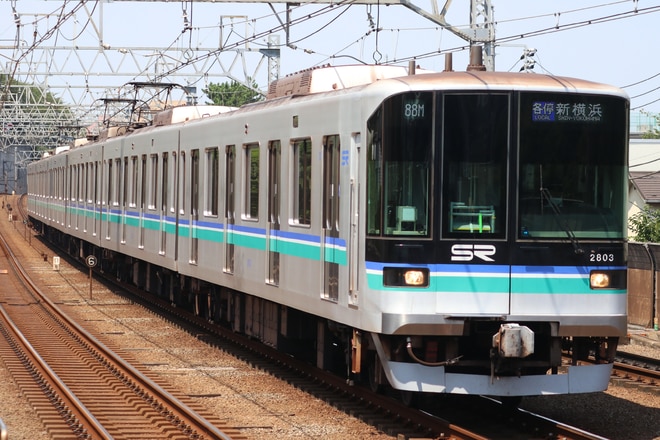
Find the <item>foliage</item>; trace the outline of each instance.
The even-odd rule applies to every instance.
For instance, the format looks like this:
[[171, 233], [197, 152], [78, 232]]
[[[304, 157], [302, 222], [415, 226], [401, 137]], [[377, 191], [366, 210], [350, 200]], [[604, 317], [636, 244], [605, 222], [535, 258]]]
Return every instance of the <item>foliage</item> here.
[[642, 139], [660, 139], [660, 130], [654, 128], [654, 129], [648, 132], [643, 133], [642, 135]]
[[[642, 139], [660, 139], [660, 131], [656, 128], [654, 128], [650, 131], [646, 132], [642, 134]], [[653, 118], [654, 118], [656, 122], [656, 126], [660, 124], [660, 115], [654, 115]]]
[[629, 218], [629, 225], [630, 229], [635, 235], [633, 239], [639, 242], [643, 242], [660, 243], [660, 210], [651, 208], [647, 204], [642, 210]]
[[209, 83], [208, 88], [203, 88], [203, 93], [212, 100], [206, 104], [211, 104], [235, 107], [239, 107], [245, 104], [260, 101], [264, 98], [258, 90], [258, 86], [254, 80], [249, 79], [250, 83], [250, 87], [233, 80], [228, 83]]

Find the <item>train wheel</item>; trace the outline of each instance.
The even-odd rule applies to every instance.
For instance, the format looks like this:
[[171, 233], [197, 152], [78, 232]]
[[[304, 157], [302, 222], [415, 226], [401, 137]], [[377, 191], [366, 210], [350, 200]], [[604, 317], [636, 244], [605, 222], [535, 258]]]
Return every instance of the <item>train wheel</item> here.
[[371, 353], [368, 358], [368, 377], [369, 387], [372, 392], [377, 393], [382, 392], [382, 385], [379, 379], [382, 375], [381, 366], [377, 356], [375, 353]]
[[400, 398], [403, 404], [408, 407], [414, 408], [419, 401], [420, 397], [420, 393], [417, 392], [401, 390], [400, 393]]
[[515, 411], [520, 405], [522, 400], [522, 396], [501, 396], [500, 401], [502, 405], [503, 410], [507, 412]]

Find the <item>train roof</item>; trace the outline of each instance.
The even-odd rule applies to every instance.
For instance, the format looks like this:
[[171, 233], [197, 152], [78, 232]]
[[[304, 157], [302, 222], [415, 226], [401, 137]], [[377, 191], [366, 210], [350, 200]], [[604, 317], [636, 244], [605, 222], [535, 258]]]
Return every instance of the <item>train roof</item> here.
[[237, 109], [236, 107], [205, 105], [207, 106], [182, 106], [170, 108], [162, 111], [156, 114], [153, 121], [153, 126], [160, 126], [173, 124], [208, 117], [219, 114], [227, 113]]
[[[271, 82], [268, 89], [267, 100], [290, 95], [305, 95], [344, 89], [373, 83], [380, 80], [408, 76], [410, 71], [403, 66], [385, 65], [353, 65], [335, 66], [325, 65], [319, 67], [303, 70]], [[419, 74], [431, 72], [424, 70], [419, 70]]]
[[398, 79], [415, 88], [433, 82], [441, 85], [442, 89], [522, 90], [557, 91], [593, 93], [607, 93], [627, 97], [624, 91], [619, 88], [609, 85], [582, 79], [542, 74], [476, 71], [455, 72], [444, 72], [421, 76], [410, 76]]
[[360, 86], [364, 86], [386, 80], [394, 80], [405, 84], [414, 89], [434, 84], [432, 88], [453, 89], [466, 89], [521, 90], [529, 89], [542, 90], [610, 93], [627, 98], [626, 94], [619, 88], [582, 79], [532, 73], [491, 72], [480, 70], [434, 72], [418, 68], [414, 69], [415, 73], [410, 76], [408, 68], [400, 66], [374, 65], [351, 65], [347, 66], [325, 66], [295, 73], [270, 84], [267, 100], [287, 96], [300, 96], [335, 91]]

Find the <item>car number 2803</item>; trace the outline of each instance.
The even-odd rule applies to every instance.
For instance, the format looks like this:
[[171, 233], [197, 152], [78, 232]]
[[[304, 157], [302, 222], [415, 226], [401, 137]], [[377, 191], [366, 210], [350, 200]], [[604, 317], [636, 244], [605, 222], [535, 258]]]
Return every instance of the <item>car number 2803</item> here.
[[614, 262], [615, 259], [614, 254], [610, 253], [593, 253], [589, 255], [589, 258], [590, 262]]

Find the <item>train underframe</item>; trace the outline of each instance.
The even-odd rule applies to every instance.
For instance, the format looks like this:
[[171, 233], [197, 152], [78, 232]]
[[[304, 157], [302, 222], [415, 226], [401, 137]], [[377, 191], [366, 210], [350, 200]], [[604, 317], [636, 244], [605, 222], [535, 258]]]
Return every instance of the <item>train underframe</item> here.
[[[101, 271], [153, 294], [212, 322], [223, 325], [325, 369], [347, 377], [347, 379], [367, 383], [374, 391], [390, 386], [401, 390], [405, 401], [418, 392], [429, 392], [513, 396], [592, 391], [600, 386], [587, 384], [584, 390], [577, 383], [587, 375], [576, 375], [572, 385], [549, 386], [545, 389], [527, 385], [510, 388], [506, 385], [506, 380], [566, 374], [566, 369], [589, 363], [611, 367], [595, 373], [605, 380], [605, 390], [618, 343], [618, 337], [566, 337], [558, 335], [558, 324], [551, 322], [533, 322], [503, 323], [499, 320], [465, 319], [462, 334], [446, 335], [389, 335], [368, 333], [247, 294], [192, 278], [129, 256], [98, 248], [84, 241], [66, 235], [57, 230], [41, 225], [42, 234], [72, 256], [83, 261], [88, 254], [97, 256]], [[531, 352], [529, 338], [526, 332], [532, 333]], [[571, 357], [569, 363], [563, 360], [565, 356]]]

